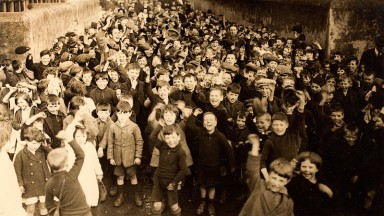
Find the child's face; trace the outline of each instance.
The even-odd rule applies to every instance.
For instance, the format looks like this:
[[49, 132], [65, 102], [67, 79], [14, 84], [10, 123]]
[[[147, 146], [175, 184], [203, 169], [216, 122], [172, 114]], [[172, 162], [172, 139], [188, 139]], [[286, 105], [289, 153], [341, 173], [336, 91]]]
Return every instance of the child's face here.
[[332, 112], [330, 116], [330, 117], [332, 121], [335, 125], [340, 126], [343, 124], [344, 113], [340, 111], [335, 111], [337, 112]]
[[319, 86], [317, 83], [312, 83], [311, 86], [310, 86], [313, 93], [319, 93], [321, 90], [320, 84]]
[[144, 56], [144, 58], [140, 58], [138, 61], [139, 66], [142, 68], [144, 68], [147, 64], [147, 60]]
[[331, 78], [327, 80], [326, 83], [327, 84], [332, 85], [330, 86], [335, 86], [336, 84], [336, 80], [333, 78]]
[[349, 81], [347, 80], [342, 80], [339, 84], [340, 89], [345, 90], [347, 90], [350, 86], [351, 88], [351, 85]]
[[303, 75], [303, 83], [307, 86], [311, 85], [310, 84], [311, 79], [310, 76], [305, 75], [304, 77]]
[[97, 111], [97, 114], [98, 118], [102, 121], [106, 121], [109, 116], [110, 116], [110, 111], [108, 110], [101, 110]]
[[284, 135], [288, 127], [288, 123], [284, 121], [278, 120], [274, 120], [272, 123], [272, 128], [275, 133], [280, 136]]
[[263, 85], [258, 88], [260, 92], [261, 92], [263, 97], [269, 97], [271, 92], [271, 89], [267, 86], [269, 85]]
[[230, 74], [226, 73], [225, 73], [222, 78], [223, 84], [223, 86], [227, 86], [232, 83], [232, 76]]
[[117, 83], [119, 79], [119, 75], [117, 71], [109, 71], [108, 74], [112, 82], [116, 83], [116, 81]]
[[184, 85], [186, 89], [186, 90], [191, 91], [193, 91], [194, 90], [197, 83], [195, 79], [191, 77], [188, 77], [184, 79]]
[[135, 69], [132, 69], [128, 70], [128, 76], [130, 80], [137, 80], [140, 74], [140, 70]]
[[236, 58], [234, 54], [228, 54], [226, 59], [225, 62], [231, 65], [234, 65], [236, 62]]
[[374, 81], [374, 75], [368, 75], [364, 74], [363, 79], [364, 83], [368, 85], [373, 85]]
[[167, 145], [171, 148], [173, 148], [177, 146], [179, 144], [180, 140], [180, 135], [177, 134], [175, 130], [173, 133], [166, 135], [164, 135], [164, 140]]
[[348, 67], [351, 71], [355, 71], [357, 68], [357, 62], [354, 60], [353, 60], [348, 63]]
[[238, 100], [239, 94], [234, 93], [230, 91], [227, 93], [227, 97], [229, 101], [229, 102], [233, 104], [234, 103]]
[[183, 87], [183, 83], [182, 79], [174, 79], [173, 82], [173, 86], [177, 87], [178, 89], [182, 89]]
[[345, 133], [344, 138], [347, 143], [352, 146], [353, 145], [355, 144], [357, 139], [358, 139], [358, 135], [357, 133], [348, 131], [348, 132]]
[[210, 92], [210, 97], [209, 95], [210, 102], [213, 107], [215, 107], [219, 106], [222, 100], [223, 100], [223, 96], [221, 92], [218, 90], [214, 90]]
[[44, 65], [48, 65], [51, 59], [49, 55], [48, 54], [41, 57], [41, 63]]
[[20, 97], [17, 101], [17, 106], [19, 106], [21, 110], [24, 110], [28, 108], [29, 106], [28, 102], [25, 100], [21, 98]]
[[41, 145], [41, 142], [37, 142], [36, 140], [31, 140], [33, 141], [26, 141], [27, 148], [32, 151], [36, 151]]
[[106, 88], [108, 84], [108, 79], [103, 78], [99, 78], [96, 82], [97, 87], [102, 90]]
[[216, 67], [212, 66], [210, 68], [209, 66], [208, 73], [210, 74], [214, 74], [212, 75], [218, 74], [218, 69]]
[[246, 127], [246, 123], [245, 125], [246, 121], [246, 117], [237, 117], [236, 124], [239, 129], [245, 129]]
[[93, 76], [92, 78], [92, 74], [86, 73], [88, 74], [83, 74], [82, 79], [83, 83], [87, 86], [89, 86], [91, 83]]
[[159, 88], [158, 87], [157, 91], [160, 98], [164, 100], [165, 99], [167, 98], [169, 94], [169, 90], [168, 86], [163, 86]]
[[217, 121], [216, 117], [212, 114], [208, 114], [204, 116], [203, 121], [204, 128], [209, 132], [213, 132], [215, 129], [217, 125]]
[[335, 55], [334, 58], [335, 61], [341, 62], [342, 58], [341, 55]]
[[316, 165], [317, 164], [311, 163], [309, 159], [306, 160], [302, 162], [301, 163], [300, 168], [300, 172], [302, 176], [306, 179], [310, 181], [315, 180], [316, 176], [315, 176], [318, 171], [319, 171]]
[[81, 130], [77, 130], [75, 133], [74, 138], [79, 145], [83, 145], [86, 144], [87, 140], [87, 136], [86, 133]]
[[268, 119], [262, 116], [257, 118], [256, 119], [256, 126], [257, 130], [261, 133], [265, 133], [270, 127], [271, 125], [271, 121], [267, 120]]
[[339, 77], [346, 74], [345, 70], [342, 68], [338, 68], [337, 73], [337, 74]]
[[278, 64], [276, 61], [270, 61], [267, 66], [269, 67], [267, 68], [269, 68], [273, 71], [277, 68]]
[[129, 119], [131, 115], [131, 112], [127, 112], [119, 111], [121, 112], [117, 112], [117, 117], [119, 122], [125, 124]]
[[163, 116], [164, 121], [166, 125], [173, 125], [175, 122], [177, 117], [175, 113], [170, 111], [166, 111]]
[[277, 192], [279, 191], [289, 182], [287, 178], [279, 176], [278, 174], [272, 171], [269, 175], [270, 179], [269, 180], [271, 185], [270, 189], [272, 190], [270, 191]]

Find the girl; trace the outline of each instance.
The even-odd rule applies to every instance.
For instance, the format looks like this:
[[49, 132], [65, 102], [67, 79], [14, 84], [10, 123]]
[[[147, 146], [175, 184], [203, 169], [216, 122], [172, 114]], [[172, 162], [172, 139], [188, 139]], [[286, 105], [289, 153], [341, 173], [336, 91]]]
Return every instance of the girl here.
[[82, 123], [83, 123], [86, 129], [88, 140], [90, 140], [95, 146], [95, 140], [98, 133], [97, 123], [96, 119], [92, 117], [89, 110], [88, 109], [86, 102], [83, 97], [79, 96], [74, 96], [71, 100], [69, 104], [68, 116], [65, 118], [63, 123], [64, 125], [64, 130], [69, 124], [69, 123], [73, 121], [73, 119], [77, 116], [81, 116], [81, 119], [83, 119]]
[[299, 171], [299, 175], [295, 176], [287, 186], [288, 192], [291, 196], [294, 202], [294, 214], [298, 216], [305, 215], [311, 215], [315, 216], [326, 215], [332, 215], [331, 205], [333, 194], [332, 190], [326, 185], [324, 184], [324, 180], [320, 177], [319, 172], [322, 167], [322, 158], [316, 153], [307, 151], [299, 154], [296, 160]]
[[101, 181], [103, 177], [103, 172], [100, 165], [95, 148], [92, 143], [87, 140], [87, 133], [85, 128], [77, 128], [74, 134], [74, 138], [76, 141], [82, 148], [85, 154], [84, 164], [81, 170], [78, 178], [84, 192], [88, 205], [93, 206], [93, 207], [98, 205], [99, 195], [98, 181]]
[[51, 175], [46, 162], [46, 153], [42, 147], [42, 143], [44, 142], [46, 138], [42, 132], [38, 129], [34, 127], [30, 127], [25, 130], [23, 135], [26, 140], [26, 147], [16, 155], [14, 165], [20, 190], [22, 194], [23, 201], [27, 207], [27, 216], [33, 216], [35, 209], [35, 204], [39, 202], [40, 215], [47, 215], [48, 211], [45, 205], [45, 186], [48, 179]]
[[35, 115], [39, 113], [39, 109], [35, 106], [33, 106], [33, 104], [32, 100], [27, 93], [23, 92], [18, 92], [15, 97], [15, 102], [17, 106], [14, 110], [14, 117], [12, 123], [13, 132], [12, 130], [12, 136], [16, 138], [13, 143], [14, 143], [14, 150], [15, 148], [14, 154], [17, 154], [23, 147], [24, 146], [20, 145], [24, 139], [23, 134], [24, 134], [22, 129], [25, 123], [30, 117]]

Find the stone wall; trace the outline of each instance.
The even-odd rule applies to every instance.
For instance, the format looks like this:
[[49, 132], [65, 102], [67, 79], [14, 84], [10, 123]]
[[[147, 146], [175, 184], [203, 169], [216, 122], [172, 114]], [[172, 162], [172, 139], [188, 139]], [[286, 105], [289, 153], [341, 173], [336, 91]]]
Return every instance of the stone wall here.
[[346, 54], [346, 56], [355, 56], [360, 57], [363, 51], [373, 46], [373, 38], [379, 34], [384, 34], [384, 0], [378, 0], [288, 0], [238, 0], [234, 1], [222, 0], [190, 0], [196, 9], [204, 11], [210, 9], [216, 14], [224, 14], [228, 20], [247, 25], [266, 26], [274, 30], [280, 35], [286, 37], [293, 37], [291, 29], [295, 23], [302, 23], [308, 44], [316, 40], [327, 50], [327, 56], [336, 51], [340, 51]]
[[66, 3], [50, 4], [34, 4], [31, 9], [20, 13], [0, 13], [0, 59], [7, 57], [13, 59], [18, 59], [23, 60], [25, 56], [19, 56], [14, 53], [15, 47], [22, 45], [29, 46], [36, 62], [39, 60], [39, 54], [42, 50], [51, 48], [53, 44], [54, 39], [64, 34], [69, 31], [75, 31], [79, 33], [83, 33], [86, 26], [89, 26], [92, 21], [97, 21], [101, 16], [102, 11], [97, 0], [73, 0]]
[[329, 48], [330, 52], [341, 51], [347, 56], [356, 56], [360, 58], [364, 50], [374, 47], [373, 38], [377, 35], [384, 33], [384, 4], [370, 7], [345, 8], [339, 7], [331, 7], [329, 22], [330, 20], [329, 35]]

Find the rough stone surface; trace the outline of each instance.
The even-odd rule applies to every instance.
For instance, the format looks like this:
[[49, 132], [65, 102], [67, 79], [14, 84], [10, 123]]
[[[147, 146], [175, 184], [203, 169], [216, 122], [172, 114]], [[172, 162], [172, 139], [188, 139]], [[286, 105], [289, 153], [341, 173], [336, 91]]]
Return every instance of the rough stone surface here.
[[[31, 51], [36, 61], [39, 61], [39, 51], [52, 47], [54, 39], [64, 34], [69, 31], [76, 31], [80, 33], [84, 33], [84, 27], [99, 19], [101, 15], [101, 8], [100, 8], [97, 0], [87, 0], [83, 1], [71, 1], [67, 3], [53, 4], [34, 4], [32, 9], [19, 13], [0, 13], [0, 59], [6, 57], [13, 59], [18, 59], [22, 60], [26, 57], [23, 55], [16, 55], [13, 50], [18, 46], [23, 45], [31, 47]], [[77, 25], [73, 24], [75, 20], [79, 21]]]
[[247, 25], [266, 26], [274, 30], [280, 35], [286, 37], [293, 37], [291, 29], [295, 23], [301, 23], [308, 43], [315, 41], [319, 41], [322, 46], [327, 49], [327, 56], [336, 51], [341, 51], [347, 56], [355, 56], [360, 57], [363, 51], [373, 46], [373, 38], [379, 34], [384, 34], [384, 0], [378, 0], [288, 0], [239, 0], [235, 1], [217, 0], [191, 0], [196, 9], [204, 11], [210, 9], [216, 14], [224, 14], [228, 20]]

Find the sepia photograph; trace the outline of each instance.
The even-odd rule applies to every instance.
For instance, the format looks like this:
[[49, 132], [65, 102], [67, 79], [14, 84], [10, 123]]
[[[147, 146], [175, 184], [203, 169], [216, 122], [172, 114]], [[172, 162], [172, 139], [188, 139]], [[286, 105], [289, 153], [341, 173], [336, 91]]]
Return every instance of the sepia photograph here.
[[66, 0], [0, 0], [0, 216], [291, 216], [384, 216], [384, 0]]

